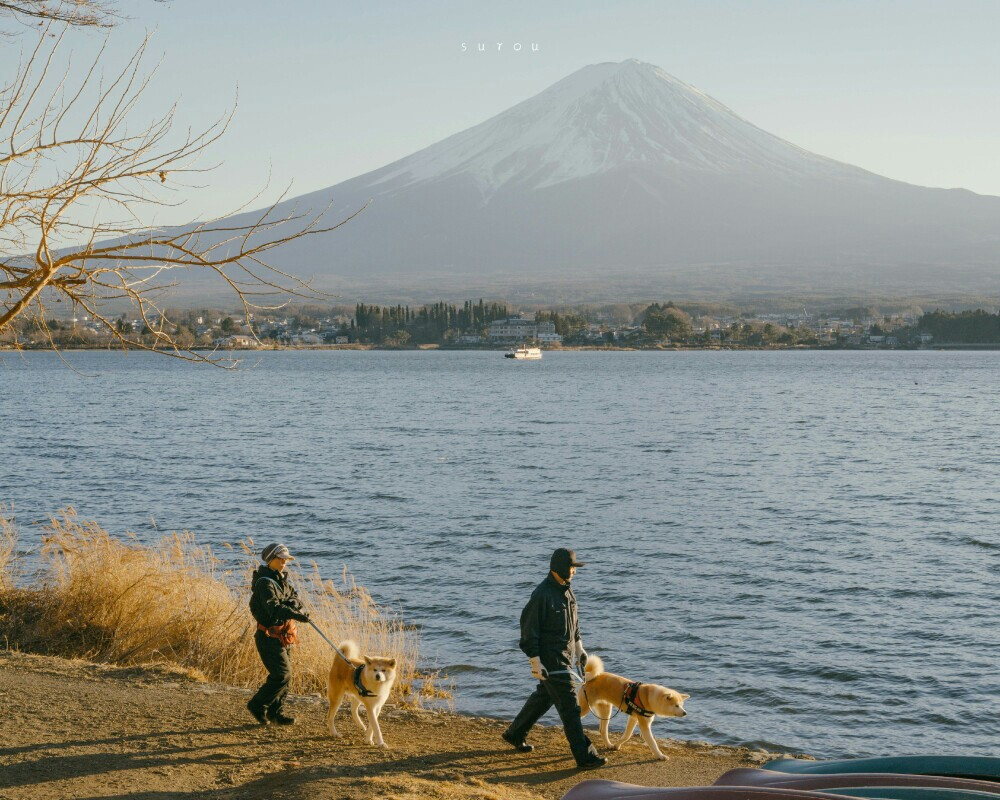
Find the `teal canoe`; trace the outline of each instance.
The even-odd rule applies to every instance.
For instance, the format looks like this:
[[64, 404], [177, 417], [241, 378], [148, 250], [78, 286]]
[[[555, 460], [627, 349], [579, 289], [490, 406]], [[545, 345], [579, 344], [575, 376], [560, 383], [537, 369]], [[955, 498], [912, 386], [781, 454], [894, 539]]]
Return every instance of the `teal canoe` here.
[[828, 761], [812, 761], [800, 759], [780, 759], [764, 764], [762, 769], [791, 774], [886, 773], [953, 777], [977, 780], [1000, 781], [1000, 758], [979, 756], [961, 756], [927, 755], [871, 758]]
[[995, 800], [1000, 800], [1000, 782], [996, 782], [946, 776], [881, 773], [792, 774], [753, 768], [738, 768], [726, 772], [715, 781], [715, 786], [761, 786], [808, 791], [829, 791], [850, 795], [852, 787], [908, 787], [952, 789], [993, 795]]
[[833, 789], [817, 790], [822, 793], [828, 793], [875, 800], [996, 800], [996, 795], [982, 792], [937, 787], [889, 786], [844, 786]]

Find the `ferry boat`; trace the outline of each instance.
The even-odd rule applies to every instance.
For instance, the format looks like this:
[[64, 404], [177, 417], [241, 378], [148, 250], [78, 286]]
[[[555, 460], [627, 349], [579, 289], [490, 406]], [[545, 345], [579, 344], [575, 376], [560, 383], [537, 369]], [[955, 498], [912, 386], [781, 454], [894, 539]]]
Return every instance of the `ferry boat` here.
[[512, 350], [505, 354], [505, 358], [511, 359], [528, 360], [540, 360], [542, 357], [541, 349], [536, 347], [529, 347], [524, 345]]

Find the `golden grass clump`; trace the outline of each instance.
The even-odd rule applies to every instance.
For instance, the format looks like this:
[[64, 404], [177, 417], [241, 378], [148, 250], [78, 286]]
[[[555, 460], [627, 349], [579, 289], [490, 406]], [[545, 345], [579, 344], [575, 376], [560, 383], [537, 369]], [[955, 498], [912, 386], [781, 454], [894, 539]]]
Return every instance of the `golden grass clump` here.
[[14, 552], [17, 540], [16, 530], [13, 519], [9, 515], [9, 509], [5, 504], [0, 504], [0, 594], [13, 584], [12, 574], [10, 574]]
[[[349, 638], [358, 643], [361, 653], [369, 655], [395, 657], [397, 661], [396, 689], [403, 696], [414, 700], [439, 698], [432, 675], [418, 675], [416, 667], [419, 654], [418, 639], [414, 629], [403, 624], [398, 615], [389, 613], [373, 599], [364, 587], [358, 585], [344, 567], [341, 576], [341, 589], [331, 580], [322, 580], [317, 564], [313, 563], [307, 573], [292, 574], [292, 580], [312, 620], [335, 645]], [[307, 625], [299, 624], [299, 643], [293, 650], [293, 668], [313, 674], [315, 688], [325, 695], [328, 675], [334, 654], [327, 643]]]
[[[43, 538], [39, 578], [30, 586], [19, 586], [9, 577], [17, 530], [0, 508], [0, 628], [6, 632], [8, 648], [127, 665], [162, 663], [175, 665], [194, 676], [238, 686], [257, 686], [265, 675], [254, 645], [255, 623], [249, 611], [250, 575], [257, 563], [250, 541], [238, 549], [227, 546], [235, 561], [227, 572], [209, 547], [196, 544], [192, 533], [169, 534], [156, 545], [143, 545], [131, 533], [126, 540], [114, 538], [95, 522], [80, 520], [71, 507], [51, 517]], [[315, 564], [304, 574], [293, 570], [292, 580], [313, 620], [335, 643], [348, 638], [358, 642], [364, 654], [394, 656], [400, 665], [397, 687], [402, 695], [415, 695], [418, 648], [415, 632], [377, 602], [344, 571], [340, 588], [322, 579]], [[300, 625], [300, 643], [292, 649], [294, 670], [293, 693], [325, 693], [326, 677], [334, 656], [327, 644], [309, 627]]]

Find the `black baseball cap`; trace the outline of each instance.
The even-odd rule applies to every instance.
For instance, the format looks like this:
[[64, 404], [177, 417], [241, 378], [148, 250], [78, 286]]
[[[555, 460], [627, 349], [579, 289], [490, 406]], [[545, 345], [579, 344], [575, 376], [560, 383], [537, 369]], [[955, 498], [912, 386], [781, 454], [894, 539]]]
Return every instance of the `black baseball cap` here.
[[553, 553], [550, 560], [550, 569], [565, 579], [568, 575], [569, 567], [584, 567], [586, 563], [578, 561], [574, 550], [565, 548], [557, 548]]

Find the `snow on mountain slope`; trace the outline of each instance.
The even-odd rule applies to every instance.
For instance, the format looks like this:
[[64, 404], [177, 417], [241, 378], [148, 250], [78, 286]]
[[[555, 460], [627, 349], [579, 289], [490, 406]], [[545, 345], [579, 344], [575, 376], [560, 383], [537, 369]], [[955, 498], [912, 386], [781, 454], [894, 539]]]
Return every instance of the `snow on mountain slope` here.
[[[912, 291], [919, 285], [951, 288], [960, 273], [972, 292], [1000, 288], [1000, 198], [908, 185], [806, 151], [756, 127], [716, 101], [652, 65], [632, 60], [584, 67], [535, 96], [483, 122], [381, 168], [278, 206], [275, 213], [330, 207], [330, 218], [339, 220], [371, 201], [365, 211], [329, 236], [299, 240], [281, 249], [279, 267], [296, 274], [314, 276], [326, 285], [454, 286], [493, 285], [499, 279], [523, 286], [535, 281], [590, 280], [592, 285], [621, 285], [628, 274], [633, 292], [652, 285], [722, 287], [737, 280], [787, 287], [852, 290], [862, 281], [881, 290]], [[251, 222], [255, 215], [247, 214], [233, 222]]]
[[632, 59], [621, 63], [603, 63], [585, 67], [533, 97], [476, 126], [448, 138], [382, 169], [372, 187], [391, 182], [398, 188], [424, 180], [438, 180], [462, 173], [473, 177], [486, 198], [511, 181], [527, 188], [540, 188], [609, 171], [626, 164], [673, 167], [720, 173], [765, 171], [793, 176], [846, 176], [861, 178], [867, 172], [808, 152], [754, 126], [717, 101], [650, 64]]

